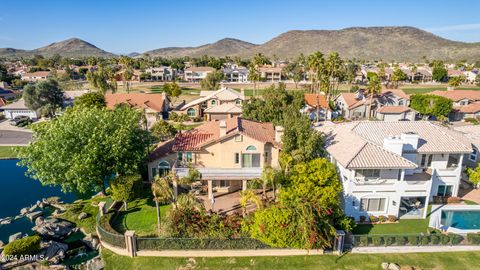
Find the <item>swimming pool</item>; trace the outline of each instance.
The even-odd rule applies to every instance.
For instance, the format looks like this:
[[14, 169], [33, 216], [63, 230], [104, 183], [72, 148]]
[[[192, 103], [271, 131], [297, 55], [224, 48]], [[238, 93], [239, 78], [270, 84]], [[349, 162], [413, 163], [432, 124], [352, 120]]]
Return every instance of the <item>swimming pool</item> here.
[[445, 226], [451, 227], [464, 230], [480, 230], [480, 210], [441, 210], [441, 224]]

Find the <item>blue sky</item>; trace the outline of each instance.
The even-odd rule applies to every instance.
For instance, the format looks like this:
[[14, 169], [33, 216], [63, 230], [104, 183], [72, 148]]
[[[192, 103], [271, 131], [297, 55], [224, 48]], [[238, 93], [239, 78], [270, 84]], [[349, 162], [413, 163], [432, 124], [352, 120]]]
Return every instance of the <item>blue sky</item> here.
[[480, 0], [430, 0], [378, 1], [358, 0], [354, 1], [274, 0], [242, 0], [238, 1], [202, 0], [150, 0], [127, 1], [89, 0], [64, 1], [44, 0], [0, 0], [0, 47], [9, 47], [31, 49], [69, 38], [76, 37], [86, 40], [105, 50], [116, 53], [142, 52], [148, 50], [171, 46], [195, 46], [213, 42], [226, 37], [236, 38], [255, 43], [263, 43], [288, 30], [333, 29], [357, 26], [415, 26], [449, 39], [471, 42], [480, 42]]

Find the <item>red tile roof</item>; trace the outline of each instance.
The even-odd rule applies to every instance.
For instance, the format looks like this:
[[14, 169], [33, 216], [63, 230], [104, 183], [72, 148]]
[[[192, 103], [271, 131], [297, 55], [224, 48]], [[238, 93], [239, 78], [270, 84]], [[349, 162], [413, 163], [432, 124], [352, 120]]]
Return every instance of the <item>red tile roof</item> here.
[[325, 109], [329, 108], [328, 107], [327, 101], [325, 95], [319, 94], [305, 94], [304, 97], [305, 103], [310, 106], [312, 107], [316, 107], [319, 106]]
[[377, 111], [378, 113], [389, 114], [395, 114], [402, 113], [410, 111], [410, 108], [406, 106], [381, 106]]
[[472, 90], [455, 90], [445, 91], [437, 90], [430, 93], [428, 94], [431, 94], [448, 98], [454, 101], [459, 101], [463, 99], [467, 99], [476, 101], [480, 101], [480, 91]]
[[149, 155], [148, 160], [151, 161], [155, 160], [161, 157], [174, 153], [172, 149], [173, 143], [174, 143], [174, 139], [170, 139], [170, 140], [163, 142], [159, 143], [154, 151]]
[[480, 102], [474, 102], [467, 105], [456, 108], [459, 111], [463, 113], [475, 113], [480, 112]]
[[162, 112], [164, 107], [165, 100], [165, 96], [162, 94], [135, 93], [117, 93], [113, 94], [108, 92], [105, 97], [106, 104], [108, 108], [114, 108], [116, 105], [124, 103], [128, 104], [131, 106], [139, 108], [149, 108], [153, 110], [158, 112]]

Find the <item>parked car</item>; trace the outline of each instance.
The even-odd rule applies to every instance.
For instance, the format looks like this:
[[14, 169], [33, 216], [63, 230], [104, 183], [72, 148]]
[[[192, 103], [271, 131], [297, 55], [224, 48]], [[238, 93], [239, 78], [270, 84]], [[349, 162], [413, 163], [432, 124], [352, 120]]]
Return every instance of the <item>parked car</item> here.
[[31, 117], [25, 116], [16, 116], [16, 117], [10, 120], [10, 124], [14, 126], [22, 127], [26, 126], [31, 123], [34, 122], [29, 118]]

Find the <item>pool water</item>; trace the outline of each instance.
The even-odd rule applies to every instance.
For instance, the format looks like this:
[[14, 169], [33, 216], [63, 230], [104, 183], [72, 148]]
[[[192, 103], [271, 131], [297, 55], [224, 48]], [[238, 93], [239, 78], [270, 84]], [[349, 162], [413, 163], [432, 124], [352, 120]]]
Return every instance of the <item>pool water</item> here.
[[443, 210], [441, 214], [441, 224], [445, 226], [468, 230], [480, 230], [480, 210]]

